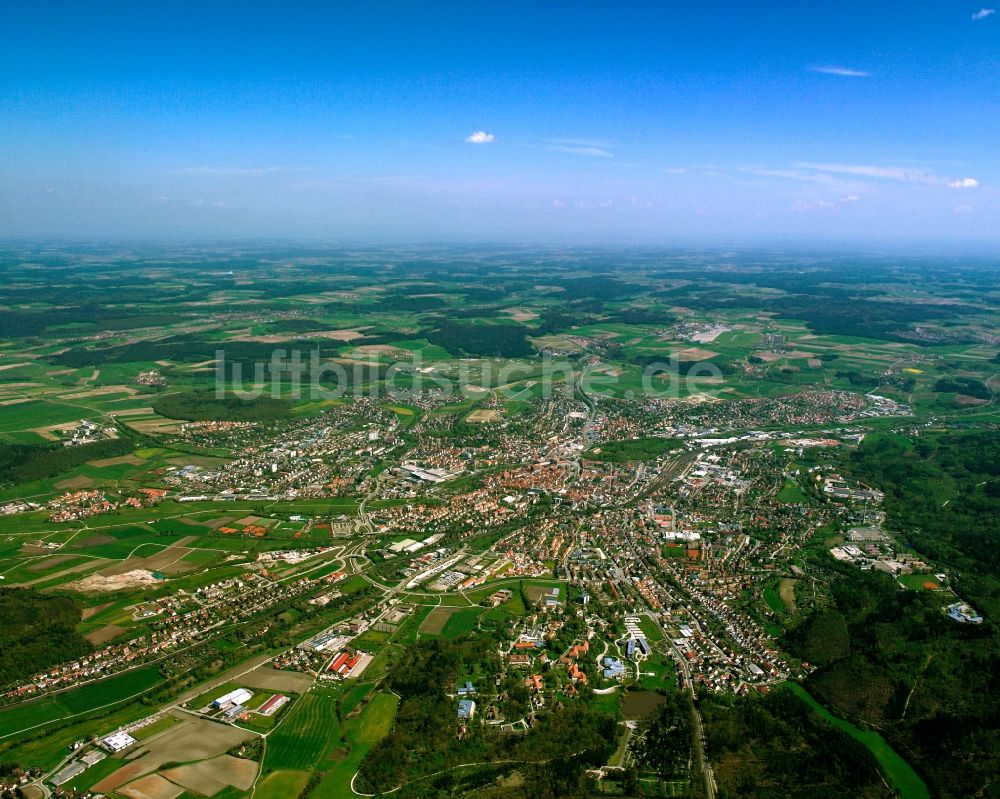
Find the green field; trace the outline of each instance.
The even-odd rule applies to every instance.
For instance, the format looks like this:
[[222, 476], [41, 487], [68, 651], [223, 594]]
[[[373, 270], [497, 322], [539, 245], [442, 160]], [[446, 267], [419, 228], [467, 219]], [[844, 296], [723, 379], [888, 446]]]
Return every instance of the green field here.
[[298, 796], [304, 788], [310, 776], [308, 771], [279, 770], [271, 773], [259, 781], [253, 795], [258, 799], [287, 799]]
[[446, 622], [441, 632], [441, 636], [446, 639], [454, 639], [466, 636], [475, 629], [479, 618], [482, 613], [482, 609], [478, 608], [469, 608], [453, 612]]
[[319, 784], [314, 795], [318, 799], [340, 799], [351, 794], [351, 781], [370, 749], [391, 731], [398, 701], [394, 695], [386, 693], [378, 693], [370, 701], [359, 716], [346, 722], [345, 729], [348, 750], [343, 758], [327, 772]]
[[331, 691], [315, 690], [303, 695], [291, 710], [285, 714], [284, 720], [268, 737], [267, 750], [263, 766], [264, 771], [287, 770], [311, 770], [325, 754], [333, 748], [339, 736], [340, 728], [336, 712], [336, 696]]
[[795, 482], [788, 478], [785, 482], [784, 486], [780, 489], [777, 495], [777, 499], [782, 502], [791, 504], [800, 503], [806, 503], [808, 499]]
[[0, 741], [21, 732], [67, 717], [89, 712], [101, 707], [122, 702], [129, 698], [140, 694], [158, 684], [162, 680], [157, 666], [147, 666], [79, 688], [13, 706], [0, 710]]

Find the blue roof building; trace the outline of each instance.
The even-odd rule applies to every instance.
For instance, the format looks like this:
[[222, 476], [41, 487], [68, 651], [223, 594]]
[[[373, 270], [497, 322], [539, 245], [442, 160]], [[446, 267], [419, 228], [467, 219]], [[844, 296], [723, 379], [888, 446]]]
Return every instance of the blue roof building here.
[[464, 699], [459, 701], [458, 706], [458, 712], [457, 714], [459, 719], [472, 719], [474, 716], [476, 704], [473, 700]]
[[605, 657], [603, 663], [605, 667], [603, 673], [604, 679], [616, 679], [624, 674], [625, 668], [621, 661], [615, 658], [609, 657]]

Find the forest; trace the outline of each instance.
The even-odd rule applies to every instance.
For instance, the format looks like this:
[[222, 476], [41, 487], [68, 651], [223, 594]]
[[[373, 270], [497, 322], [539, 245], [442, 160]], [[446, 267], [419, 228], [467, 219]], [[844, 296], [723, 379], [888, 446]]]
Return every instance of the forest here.
[[[782, 644], [818, 668], [808, 679], [808, 686], [831, 710], [853, 721], [877, 727], [893, 747], [926, 779], [933, 794], [949, 799], [974, 795], [981, 785], [992, 785], [1000, 767], [1000, 701], [997, 690], [996, 664], [1000, 661], [1000, 637], [992, 620], [1000, 610], [1000, 557], [995, 543], [1000, 535], [1000, 491], [990, 489], [1000, 471], [1000, 431], [928, 434], [913, 438], [896, 435], [870, 435], [844, 465], [845, 471], [886, 492], [887, 523], [909, 546], [947, 571], [955, 591], [987, 617], [982, 625], [961, 625], [947, 618], [941, 610], [948, 596], [935, 591], [903, 590], [892, 576], [834, 562], [828, 555], [817, 556], [814, 568], [829, 575], [833, 604], [787, 634]], [[953, 767], [958, 757], [964, 767]]]
[[80, 619], [81, 610], [70, 598], [53, 596], [30, 589], [0, 588], [0, 619], [4, 620], [0, 628], [0, 686], [7, 686], [19, 679], [36, 673], [52, 665], [69, 661], [87, 653], [92, 647], [75, 631]]
[[719, 799], [755, 798], [760, 799], [840, 799], [847, 796], [865, 799], [892, 796], [882, 782], [873, 756], [863, 744], [833, 727], [818, 715], [802, 700], [786, 688], [766, 694], [741, 697], [706, 694], [698, 701], [704, 723], [709, 756], [714, 764]]
[[0, 443], [0, 485], [13, 484], [42, 479], [60, 474], [91, 460], [114, 457], [132, 452], [135, 447], [135, 442], [125, 436], [114, 439], [108, 439], [81, 446], [67, 447], [60, 445], [47, 445], [41, 446]]
[[192, 421], [267, 421], [285, 418], [290, 414], [291, 404], [289, 400], [265, 396], [247, 399], [229, 395], [219, 399], [212, 390], [181, 393], [169, 393], [158, 397], [153, 406], [156, 413], [168, 418]]

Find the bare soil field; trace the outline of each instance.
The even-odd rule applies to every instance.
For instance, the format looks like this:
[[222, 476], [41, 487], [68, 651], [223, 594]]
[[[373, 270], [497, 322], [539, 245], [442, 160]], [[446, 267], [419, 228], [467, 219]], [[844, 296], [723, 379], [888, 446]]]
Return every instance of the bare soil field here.
[[87, 561], [49, 575], [45, 575], [32, 580], [16, 584], [12, 587], [26, 587], [34, 585], [38, 583], [56, 580], [62, 577], [98, 568], [110, 562], [108, 559], [94, 558]]
[[677, 352], [676, 355], [682, 360], [689, 361], [706, 360], [718, 355], [718, 352], [703, 348], [695, 347], [688, 347]]
[[162, 772], [164, 777], [193, 792], [207, 796], [212, 796], [229, 786], [245, 791], [252, 787], [258, 771], [258, 764], [254, 761], [233, 757], [226, 754], [215, 758], [197, 763], [185, 765]]
[[65, 554], [51, 556], [40, 560], [27, 567], [27, 571], [36, 572], [42, 571], [65, 562], [76, 556]]
[[255, 736], [251, 732], [235, 727], [195, 718], [182, 714], [183, 721], [141, 743], [134, 754], [129, 755], [127, 764], [93, 786], [94, 793], [108, 793], [140, 776], [154, 772], [166, 763], [205, 760], [222, 755], [231, 748]]
[[184, 789], [155, 774], [151, 774], [137, 780], [118, 790], [119, 793], [132, 799], [174, 799], [183, 793]]
[[110, 467], [120, 465], [142, 465], [146, 461], [134, 455], [129, 454], [120, 456], [98, 460], [88, 461], [87, 465], [98, 468]]
[[473, 411], [468, 415], [467, 420], [472, 423], [480, 423], [495, 422], [500, 420], [500, 415], [498, 411], [491, 409], [479, 409], [474, 411]]
[[174, 573], [193, 570], [197, 568], [196, 564], [187, 563], [181, 564], [181, 559], [193, 550], [185, 546], [196, 538], [193, 536], [187, 536], [180, 539], [174, 544], [152, 555], [143, 557], [131, 557], [116, 565], [104, 569], [99, 573], [106, 578], [124, 574], [138, 569]]
[[419, 628], [419, 632], [431, 634], [440, 634], [451, 615], [460, 609], [456, 607], [448, 607], [442, 606], [434, 609], [424, 620]]
[[194, 465], [203, 468], [213, 468], [228, 463], [228, 459], [209, 456], [190, 455], [183, 457], [174, 458], [167, 461], [172, 465], [183, 467], [189, 465]]
[[87, 592], [106, 592], [115, 591], [127, 588], [148, 588], [159, 582], [150, 571], [143, 569], [136, 569], [125, 573], [108, 576], [94, 574], [77, 581], [61, 586], [66, 589]]
[[303, 694], [312, 684], [314, 680], [307, 674], [300, 672], [282, 671], [273, 669], [262, 665], [241, 678], [241, 683], [250, 688]]
[[779, 596], [790, 612], [796, 612], [796, 607], [794, 588], [797, 580], [790, 578], [781, 578], [779, 582]]
[[234, 519], [235, 517], [227, 516], [206, 520], [196, 520], [185, 517], [180, 520], [183, 522], [196, 525], [203, 525], [211, 529], [217, 529], [222, 526], [230, 524]]
[[156, 414], [152, 407], [141, 407], [139, 408], [132, 408], [117, 410], [113, 411], [115, 416], [151, 416]]
[[139, 392], [134, 388], [122, 385], [110, 385], [69, 394], [61, 395], [61, 399], [68, 400], [83, 399], [111, 394], [115, 394], [124, 393], [133, 396]]
[[81, 621], [86, 621], [99, 613], [111, 605], [112, 603], [108, 602], [95, 606], [82, 609], [81, 617]]
[[96, 482], [93, 479], [84, 475], [79, 475], [63, 480], [53, 486], [59, 490], [77, 490], [90, 487]]
[[140, 432], [144, 433], [163, 434], [175, 432], [186, 422], [182, 420], [169, 419], [164, 417], [158, 417], [153, 419], [148, 419], [136, 420], [129, 422], [129, 426]]
[[117, 637], [123, 633], [126, 629], [115, 625], [107, 625], [87, 634], [85, 637], [87, 641], [96, 646], [101, 645]]

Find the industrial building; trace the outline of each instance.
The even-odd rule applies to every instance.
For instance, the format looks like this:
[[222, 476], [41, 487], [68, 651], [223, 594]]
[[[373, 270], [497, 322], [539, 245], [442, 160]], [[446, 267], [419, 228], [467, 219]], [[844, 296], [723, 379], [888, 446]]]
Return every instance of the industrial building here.
[[212, 707], [216, 710], [244, 704], [253, 696], [253, 693], [246, 689], [240, 688], [232, 691], [218, 698], [212, 702]]
[[266, 716], [270, 716], [277, 712], [281, 707], [289, 701], [288, 697], [282, 694], [276, 694], [261, 705], [257, 712], [261, 715]]
[[103, 738], [100, 742], [101, 746], [108, 750], [109, 752], [114, 753], [120, 752], [136, 743], [136, 739], [127, 733], [120, 731]]

